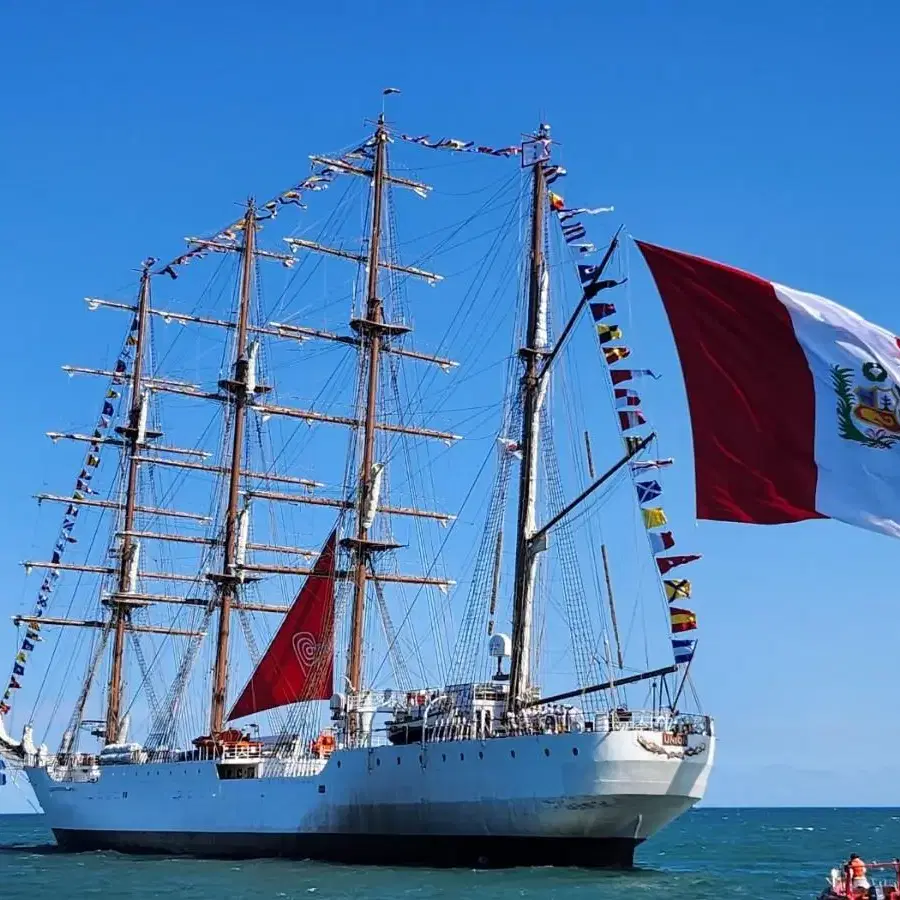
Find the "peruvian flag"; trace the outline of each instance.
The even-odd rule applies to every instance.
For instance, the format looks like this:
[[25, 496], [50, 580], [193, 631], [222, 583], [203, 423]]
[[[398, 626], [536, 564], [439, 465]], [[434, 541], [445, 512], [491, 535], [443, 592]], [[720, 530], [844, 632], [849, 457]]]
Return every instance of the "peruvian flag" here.
[[900, 538], [900, 345], [896, 336], [828, 299], [773, 283], [725, 265], [638, 241], [659, 290], [674, 334], [685, 381], [693, 431], [698, 518], [774, 525], [816, 518], [832, 518]]

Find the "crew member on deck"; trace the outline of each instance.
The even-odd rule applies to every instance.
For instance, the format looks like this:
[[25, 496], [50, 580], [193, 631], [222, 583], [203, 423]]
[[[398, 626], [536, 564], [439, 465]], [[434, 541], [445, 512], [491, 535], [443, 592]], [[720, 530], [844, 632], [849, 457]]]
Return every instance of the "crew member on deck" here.
[[852, 891], [857, 889], [868, 890], [870, 886], [869, 882], [866, 876], [866, 867], [864, 861], [855, 853], [850, 856], [847, 866], [851, 878], [850, 885]]

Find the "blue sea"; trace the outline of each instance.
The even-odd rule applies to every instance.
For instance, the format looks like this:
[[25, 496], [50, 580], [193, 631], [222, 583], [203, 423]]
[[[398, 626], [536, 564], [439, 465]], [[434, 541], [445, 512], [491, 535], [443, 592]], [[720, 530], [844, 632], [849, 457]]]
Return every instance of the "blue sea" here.
[[431, 900], [435, 898], [483, 900], [519, 900], [525, 898], [592, 900], [623, 898], [630, 900], [729, 900], [733, 898], [816, 898], [830, 869], [855, 851], [868, 859], [889, 859], [900, 855], [900, 809], [708, 809], [688, 813], [640, 849], [635, 871], [621, 872], [542, 868], [488, 871], [375, 868], [273, 860], [229, 862], [175, 858], [134, 857], [112, 853], [65, 854], [57, 852], [41, 816], [0, 816], [0, 898], [62, 900], [101, 897], [113, 900], [146, 900], [169, 896], [182, 900], [351, 900]]

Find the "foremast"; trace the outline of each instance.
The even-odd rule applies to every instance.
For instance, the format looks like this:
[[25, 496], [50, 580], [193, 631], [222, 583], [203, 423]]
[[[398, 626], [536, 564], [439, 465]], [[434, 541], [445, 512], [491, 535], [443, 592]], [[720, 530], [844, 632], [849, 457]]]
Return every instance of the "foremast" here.
[[[547, 288], [543, 248], [544, 199], [546, 187], [542, 161], [532, 165], [532, 204], [530, 238], [528, 305], [525, 343], [519, 352], [524, 368], [521, 384], [522, 396], [522, 431], [519, 445], [522, 455], [519, 484], [514, 578], [512, 651], [510, 675], [509, 704], [510, 712], [517, 712], [527, 698], [530, 680], [534, 598], [538, 556], [542, 545], [532, 540], [536, 530], [536, 513], [540, 450], [541, 410], [546, 392], [546, 371], [542, 364], [546, 352], [547, 330]], [[535, 140], [548, 141], [549, 129], [543, 124]]]
[[246, 535], [241, 533], [246, 527], [246, 511], [240, 509], [242, 464], [247, 409], [257, 391], [256, 378], [256, 364], [257, 344], [248, 342], [255, 252], [256, 212], [252, 198], [248, 203], [242, 229], [244, 238], [241, 254], [241, 276], [232, 379], [223, 379], [219, 386], [231, 399], [233, 415], [230, 455], [226, 468], [228, 476], [228, 490], [224, 529], [224, 542], [221, 573], [212, 578], [219, 583], [219, 606], [210, 716], [210, 733], [213, 737], [223, 731], [226, 711], [231, 610], [237, 596], [238, 586], [243, 577], [239, 567], [242, 540], [246, 544]]
[[150, 302], [151, 260], [146, 260], [142, 267], [136, 321], [134, 362], [132, 369], [130, 407], [128, 425], [120, 430], [125, 442], [127, 466], [122, 539], [119, 551], [117, 591], [108, 601], [111, 608], [110, 630], [113, 634], [105, 727], [105, 743], [114, 743], [119, 740], [121, 724], [121, 708], [124, 680], [123, 676], [126, 633], [130, 624], [132, 603], [128, 598], [135, 593], [138, 567], [139, 544], [133, 537], [137, 500], [140, 459], [139, 450], [145, 444], [148, 397], [143, 388], [143, 363]]
[[365, 320], [358, 324], [364, 343], [364, 353], [360, 356], [367, 361], [367, 381], [362, 456], [358, 485], [358, 510], [356, 536], [356, 553], [347, 676], [351, 691], [358, 692], [362, 689], [362, 642], [364, 633], [370, 522], [378, 498], [374, 496], [376, 475], [374, 468], [376, 417], [379, 386], [380, 351], [384, 329], [383, 305], [378, 295], [379, 256], [380, 252], [383, 190], [387, 133], [382, 112], [374, 135], [375, 155], [372, 178], [373, 188], [372, 213], [368, 251]]

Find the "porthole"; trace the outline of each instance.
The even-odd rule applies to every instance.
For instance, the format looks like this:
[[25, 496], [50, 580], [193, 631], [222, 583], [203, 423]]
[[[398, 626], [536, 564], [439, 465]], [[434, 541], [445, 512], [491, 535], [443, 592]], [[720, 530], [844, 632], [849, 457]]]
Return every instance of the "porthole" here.
[[545, 748], [544, 751], [544, 755], [547, 757], [551, 756], [550, 755], [550, 750], [549, 748]]
[[381, 760], [380, 758], [376, 758], [376, 766], [380, 766], [381, 764]]
[[579, 752], [577, 747], [573, 747], [572, 750], [573, 757], [574, 756], [578, 756], [578, 754]]
[[342, 763], [339, 759], [337, 762], [337, 768], [340, 769], [341, 767]]
[[465, 758], [463, 753], [460, 753], [460, 761], [464, 761]]
[[511, 758], [515, 759], [516, 758], [516, 754], [515, 750], [511, 750], [510, 753]]
[[397, 764], [398, 766], [401, 765], [401, 758], [399, 755], [396, 759]]
[[480, 760], [483, 760], [484, 756], [483, 752], [481, 751], [480, 750], [478, 756]]
[[447, 759], [446, 754], [442, 754], [442, 761], [445, 762], [446, 762]]

